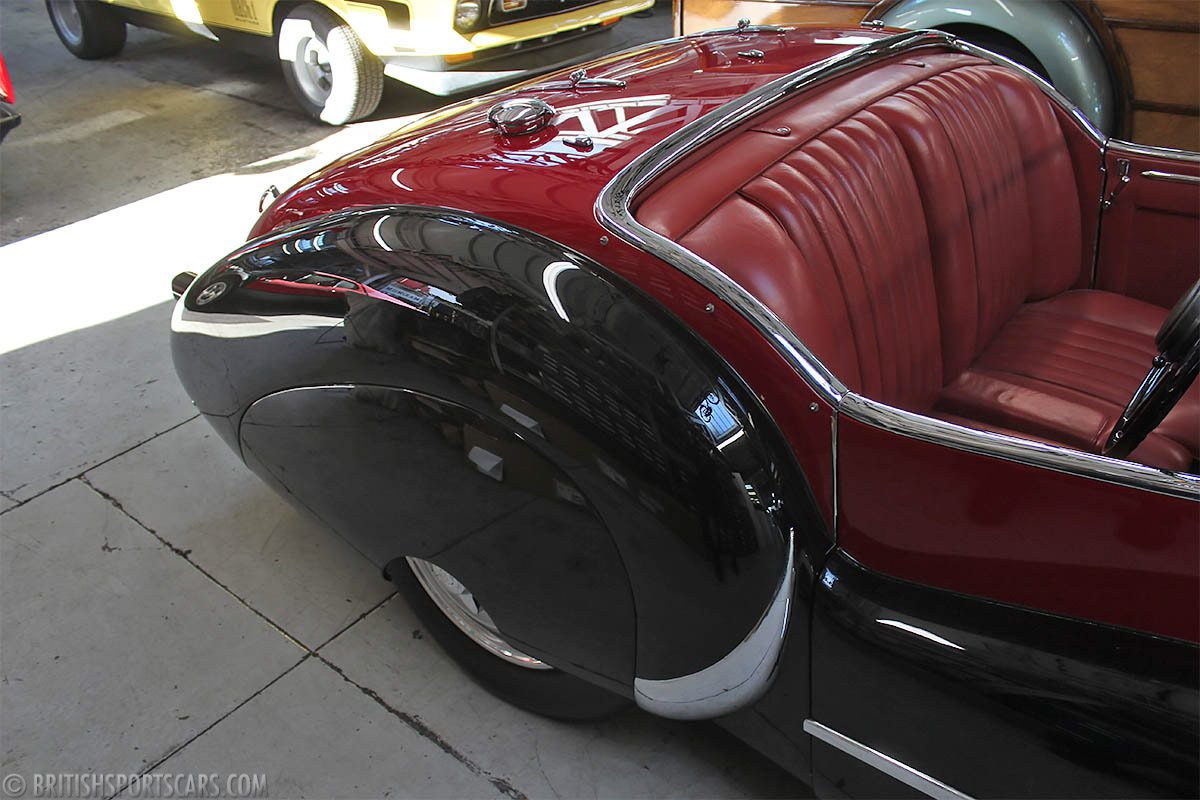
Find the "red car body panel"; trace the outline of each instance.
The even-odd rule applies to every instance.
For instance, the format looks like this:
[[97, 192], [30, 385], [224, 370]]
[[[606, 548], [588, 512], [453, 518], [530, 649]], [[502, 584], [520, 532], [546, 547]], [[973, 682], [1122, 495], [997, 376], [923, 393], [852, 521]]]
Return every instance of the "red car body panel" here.
[[[767, 34], [711, 33], [641, 48], [595, 63], [588, 76], [626, 80], [625, 88], [565, 89], [561, 72], [504, 93], [538, 97], [558, 110], [557, 124], [536, 135], [505, 140], [487, 123], [496, 95], [467, 101], [438, 114], [441, 119], [385, 139], [320, 171], [277, 199], [250, 233], [257, 237], [285, 225], [355, 206], [406, 204], [461, 209], [539, 233], [592, 258], [661, 303], [714, 348], [752, 386], [790, 444], [827, 521], [838, 526], [839, 546], [870, 569], [925, 585], [1191, 641], [1199, 641], [1200, 555], [1196, 503], [919, 441], [844, 418], [835, 428], [835, 411], [743, 317], [675, 268], [614, 238], [597, 222], [593, 209], [600, 190], [627, 164], [665, 136], [752, 88], [886, 34], [874, 31], [796, 29]], [[1099, 147], [1063, 113], [1064, 126], [1084, 198], [1097, 196], [1101, 179]], [[1092, 252], [1085, 250], [1079, 283], [1088, 283]], [[1096, 231], [1095, 205], [1084, 210], [1085, 230]], [[591, 149], [567, 141], [581, 135], [591, 138]], [[751, 47], [764, 52], [761, 59], [738, 55]]]

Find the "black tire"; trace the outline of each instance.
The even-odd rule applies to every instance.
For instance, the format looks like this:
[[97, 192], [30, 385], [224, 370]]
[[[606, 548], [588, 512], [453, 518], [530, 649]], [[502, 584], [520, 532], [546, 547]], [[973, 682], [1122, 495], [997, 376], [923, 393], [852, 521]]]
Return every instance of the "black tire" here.
[[[382, 62], [367, 50], [349, 24], [327, 9], [313, 2], [291, 9], [281, 22], [276, 36], [278, 53], [285, 80], [300, 106], [311, 116], [330, 125], [341, 125], [368, 116], [376, 109], [382, 96], [384, 75]], [[327, 58], [327, 63], [314, 64], [310, 59], [319, 59], [318, 52]]]
[[567, 721], [584, 721], [604, 719], [632, 705], [626, 698], [557, 669], [532, 669], [513, 664], [486, 650], [460, 630], [435, 603], [416, 577], [406, 559], [397, 559], [388, 566], [389, 576], [423, 625], [448, 655], [475, 680], [500, 699], [524, 710], [550, 718]]
[[63, 45], [76, 57], [89, 60], [113, 56], [121, 51], [126, 41], [126, 25], [114, 8], [95, 0], [45, 0], [46, 8], [55, 31]]

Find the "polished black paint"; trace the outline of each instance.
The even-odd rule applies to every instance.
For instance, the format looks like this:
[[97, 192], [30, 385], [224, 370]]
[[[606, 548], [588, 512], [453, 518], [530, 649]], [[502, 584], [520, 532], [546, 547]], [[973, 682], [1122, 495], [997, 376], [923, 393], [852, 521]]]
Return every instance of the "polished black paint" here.
[[[1200, 789], [1200, 732], [1198, 728], [1200, 649], [1193, 644], [922, 587], [872, 573], [838, 550], [829, 560], [818, 584], [812, 632], [813, 719], [972, 796], [985, 797], [1189, 797]], [[820, 743], [814, 745], [814, 784], [854, 796], [874, 796], [892, 783], [875, 770]]]
[[[797, 563], [814, 564], [830, 540], [791, 454], [753, 395], [727, 366], [677, 321], [599, 266], [549, 241], [484, 219], [442, 210], [399, 207], [334, 214], [249, 244], [198, 278], [177, 310], [173, 347], [179, 375], [198, 406], [256, 470], [382, 565], [400, 555], [424, 555], [461, 576], [492, 610], [504, 633], [553, 664], [630, 685], [632, 675], [653, 679], [687, 675], [720, 660], [753, 628], [780, 582], [789, 528], [809, 551]], [[800, 574], [792, 638], [804, 641], [811, 573]], [[496, 456], [503, 458], [502, 478], [485, 474]]]

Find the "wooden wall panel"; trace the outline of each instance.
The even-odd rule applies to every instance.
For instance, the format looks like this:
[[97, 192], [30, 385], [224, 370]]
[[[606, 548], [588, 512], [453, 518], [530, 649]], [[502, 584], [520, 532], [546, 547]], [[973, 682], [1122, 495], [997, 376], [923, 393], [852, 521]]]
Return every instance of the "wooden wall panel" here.
[[1195, 0], [1095, 0], [1095, 5], [1105, 19], [1125, 20], [1190, 25], [1200, 25], [1200, 3]]
[[1193, 33], [1126, 28], [1116, 28], [1114, 33], [1127, 58], [1133, 82], [1133, 103], [1162, 103], [1195, 108], [1200, 102], [1200, 37]]
[[1132, 140], [1139, 143], [1200, 152], [1200, 117], [1195, 116], [1138, 110], [1134, 111]]

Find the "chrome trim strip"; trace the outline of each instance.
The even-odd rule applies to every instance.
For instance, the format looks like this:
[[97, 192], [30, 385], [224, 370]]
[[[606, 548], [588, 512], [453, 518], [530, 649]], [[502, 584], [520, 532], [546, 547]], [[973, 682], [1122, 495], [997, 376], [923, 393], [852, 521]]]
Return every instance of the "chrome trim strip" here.
[[1200, 184], [1200, 176], [1172, 173], [1155, 170], [1147, 170], [1140, 173], [1142, 177], [1152, 180], [1189, 184]]
[[1200, 163], [1200, 153], [1192, 151], [1134, 143], [1123, 140], [1113, 139], [1109, 143], [1110, 148], [1116, 152], [1159, 158], [1166, 158], [1195, 163]]
[[1200, 499], [1200, 478], [1003, 435], [974, 430], [903, 411], [852, 394], [775, 314], [748, 291], [704, 259], [637, 222], [630, 210], [631, 200], [685, 156], [798, 93], [873, 62], [913, 50], [936, 47], [953, 49], [1019, 70], [1054, 101], [1064, 108], [1098, 144], [1126, 152], [1200, 160], [1200, 155], [1109, 140], [1078, 109], [1041, 77], [1009, 60], [940, 31], [905, 31], [842, 53], [761, 86], [685, 126], [651, 147], [620, 171], [600, 192], [593, 210], [602, 227], [628, 243], [679, 269], [748, 320], [784, 357], [816, 393], [853, 418], [904, 435], [976, 453], [1178, 497]]
[[841, 410], [852, 418], [901, 435], [969, 452], [1042, 467], [1118, 485], [1129, 485], [1166, 495], [1190, 499], [1200, 499], [1200, 476], [1172, 472], [1134, 463], [1001, 434], [976, 430], [888, 406], [853, 393], [849, 393], [842, 398]]
[[745, 639], [717, 662], [698, 672], [670, 679], [654, 680], [634, 677], [634, 700], [641, 709], [663, 717], [684, 720], [706, 719], [724, 715], [745, 707], [759, 699], [772, 684], [788, 623], [795, 578], [794, 561], [794, 531], [789, 530], [787, 545], [788, 553], [786, 564], [770, 605]]
[[880, 752], [842, 734], [812, 719], [805, 719], [803, 726], [805, 732], [847, 754], [875, 768], [900, 782], [937, 800], [971, 800], [970, 796], [892, 757]]
[[831, 416], [831, 448], [832, 496], [831, 500], [832, 528], [832, 534], [835, 546], [838, 540], [839, 506], [839, 491], [840, 487], [839, 470], [839, 444], [838, 435], [839, 409], [835, 408]]

